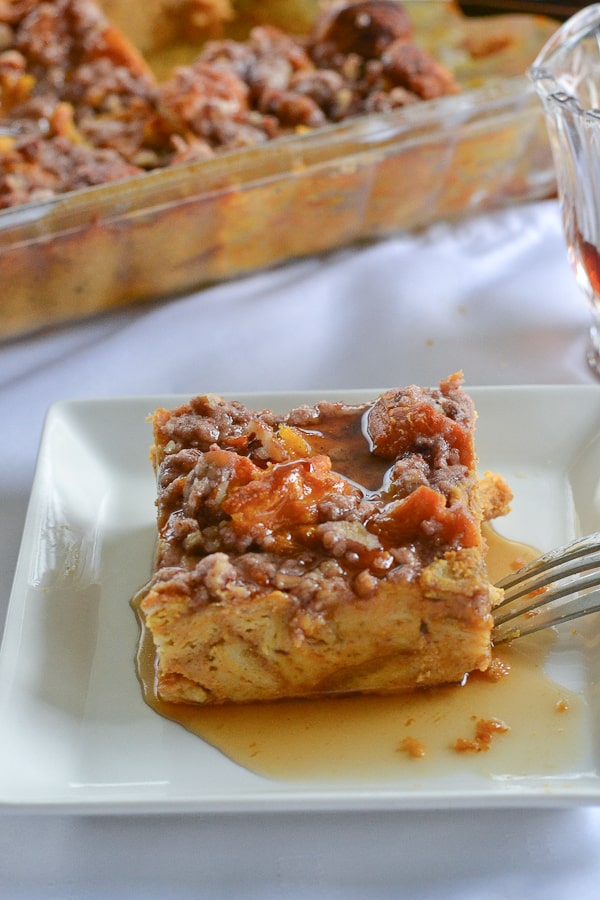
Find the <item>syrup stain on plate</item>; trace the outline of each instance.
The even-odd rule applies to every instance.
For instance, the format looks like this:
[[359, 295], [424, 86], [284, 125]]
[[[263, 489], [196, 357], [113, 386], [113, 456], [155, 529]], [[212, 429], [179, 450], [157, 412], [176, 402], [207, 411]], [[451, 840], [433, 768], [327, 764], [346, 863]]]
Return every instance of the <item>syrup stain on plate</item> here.
[[[576, 763], [582, 751], [583, 697], [552, 681], [545, 672], [545, 660], [556, 636], [551, 629], [496, 647], [491, 672], [472, 674], [461, 684], [389, 696], [372, 695], [208, 707], [162, 702], [154, 692], [154, 647], [142, 624], [137, 660], [138, 674], [146, 702], [161, 715], [183, 726], [246, 769], [274, 780], [307, 781], [315, 785], [329, 783], [387, 784], [405, 778], [432, 781], [452, 775], [464, 774], [507, 779], [563, 773]], [[487, 527], [489, 578], [494, 581], [538, 555], [531, 547], [501, 537]]]

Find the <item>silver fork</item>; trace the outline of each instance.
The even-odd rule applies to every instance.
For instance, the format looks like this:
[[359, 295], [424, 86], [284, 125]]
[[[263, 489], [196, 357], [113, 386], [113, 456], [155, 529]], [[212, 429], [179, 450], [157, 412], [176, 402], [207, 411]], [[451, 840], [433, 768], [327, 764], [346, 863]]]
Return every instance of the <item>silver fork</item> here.
[[494, 624], [492, 639], [494, 643], [510, 640], [587, 615], [600, 609], [600, 531], [575, 540], [542, 555], [510, 575], [497, 582], [496, 587], [504, 589], [504, 599], [493, 611]]

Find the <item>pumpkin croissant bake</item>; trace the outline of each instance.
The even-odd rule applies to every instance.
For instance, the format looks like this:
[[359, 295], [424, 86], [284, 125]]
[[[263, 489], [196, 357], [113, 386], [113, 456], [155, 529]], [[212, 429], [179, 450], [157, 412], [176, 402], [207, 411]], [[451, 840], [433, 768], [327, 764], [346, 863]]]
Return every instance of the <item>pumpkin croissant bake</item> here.
[[477, 476], [474, 440], [475, 409], [458, 372], [431, 389], [412, 386], [386, 391], [367, 405], [325, 401], [299, 407], [282, 415], [211, 395], [198, 396], [174, 410], [154, 411], [152, 460], [157, 472], [158, 539], [154, 574], [142, 594], [140, 612], [156, 648], [156, 692], [163, 700], [199, 704], [259, 701], [358, 692], [394, 692], [463, 680], [465, 673], [489, 667], [492, 612], [496, 591], [487, 580], [482, 521], [507, 511], [512, 494], [500, 475]]

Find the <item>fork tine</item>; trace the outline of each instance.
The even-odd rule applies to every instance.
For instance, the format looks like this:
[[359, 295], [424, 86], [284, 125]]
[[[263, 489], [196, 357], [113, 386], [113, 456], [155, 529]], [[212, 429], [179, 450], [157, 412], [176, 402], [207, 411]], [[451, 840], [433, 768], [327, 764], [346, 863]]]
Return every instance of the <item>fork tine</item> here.
[[548, 606], [557, 601], [577, 593], [585, 592], [588, 594], [592, 588], [600, 587], [600, 569], [585, 577], [570, 580], [564, 584], [559, 580], [555, 585], [544, 590], [537, 589], [506, 599], [497, 606], [494, 611], [494, 620], [498, 625], [515, 617], [532, 611], [542, 606]]
[[[600, 608], [600, 531], [574, 540], [539, 557], [516, 572], [500, 580], [496, 585], [505, 591], [504, 600], [493, 610], [494, 622], [492, 638], [495, 643], [531, 633], [591, 613]], [[582, 575], [592, 570], [591, 574]]]
[[536, 567], [532, 565], [529, 571], [525, 572], [521, 570], [513, 576], [509, 576], [498, 582], [496, 586], [504, 589], [504, 598], [503, 603], [511, 602], [519, 597], [542, 589], [549, 585], [581, 574], [587, 571], [600, 568], [600, 551], [582, 556], [571, 557], [565, 561], [557, 560], [551, 563], [543, 563]]
[[549, 627], [564, 623], [574, 619], [579, 618], [600, 610], [600, 589], [592, 592], [577, 596], [571, 600], [556, 607], [550, 606], [536, 614], [528, 617], [520, 618], [524, 614], [520, 614], [495, 626], [492, 631], [492, 642], [496, 644], [521, 637]]
[[[581, 538], [576, 539], [544, 554], [522, 567], [516, 572], [506, 576], [495, 585], [506, 590], [511, 589], [532, 576], [547, 572], [594, 553], [600, 551], [600, 532], [596, 532]], [[549, 575], [548, 581], [553, 580]], [[593, 563], [587, 567], [592, 567]]]

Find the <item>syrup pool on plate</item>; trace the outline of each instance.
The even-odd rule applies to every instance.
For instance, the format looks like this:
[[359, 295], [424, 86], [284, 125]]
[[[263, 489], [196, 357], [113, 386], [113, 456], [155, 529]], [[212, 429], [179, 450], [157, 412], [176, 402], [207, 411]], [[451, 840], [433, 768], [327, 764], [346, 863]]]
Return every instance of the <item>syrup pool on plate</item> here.
[[[389, 696], [361, 696], [208, 707], [162, 702], [154, 693], [154, 652], [151, 639], [142, 626], [137, 668], [145, 700], [156, 712], [186, 728], [237, 763], [258, 774], [277, 780], [305, 780], [315, 784], [336, 782], [385, 783], [405, 777], [428, 779], [462, 773], [502, 777], [560, 773], [576, 762], [582, 747], [581, 737], [583, 702], [581, 696], [550, 680], [543, 665], [555, 637], [552, 631], [541, 632], [495, 648], [491, 673], [470, 675], [463, 684]], [[538, 555], [531, 547], [506, 540], [487, 528], [489, 576], [493, 582]]]

